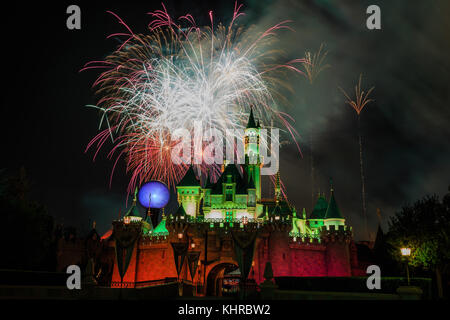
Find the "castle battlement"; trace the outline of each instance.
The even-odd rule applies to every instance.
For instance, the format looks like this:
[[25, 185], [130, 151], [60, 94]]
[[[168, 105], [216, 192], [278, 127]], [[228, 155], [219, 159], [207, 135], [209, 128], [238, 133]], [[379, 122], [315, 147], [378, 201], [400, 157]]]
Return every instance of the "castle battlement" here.
[[[116, 255], [116, 264], [122, 268], [115, 267], [112, 281], [146, 282], [155, 281], [170, 277], [179, 277], [184, 280], [191, 280], [191, 276], [202, 285], [207, 288], [215, 286], [218, 275], [231, 265], [243, 270], [251, 268], [250, 274], [257, 283], [262, 282], [265, 264], [271, 261], [274, 276], [352, 276], [350, 254], [355, 254], [349, 249], [352, 238], [352, 228], [347, 226], [337, 204], [332, 185], [328, 201], [324, 194], [320, 195], [313, 209], [308, 215], [304, 207], [302, 213], [298, 215], [295, 207], [282, 195], [280, 173], [276, 174], [273, 198], [261, 198], [261, 163], [253, 164], [248, 161], [250, 154], [259, 155], [259, 142], [260, 126], [255, 124], [252, 114], [246, 129], [245, 148], [246, 161], [244, 165], [228, 164], [223, 167], [221, 175], [213, 182], [210, 176], [202, 183], [191, 166], [176, 187], [179, 208], [173, 212], [162, 213], [162, 218], [159, 223], [150, 221], [148, 213], [143, 219], [136, 208], [136, 194], [131, 208], [122, 220], [113, 222], [115, 244], [122, 254]], [[197, 273], [190, 275], [186, 267], [175, 266], [181, 255], [185, 255], [187, 261], [198, 266]], [[158, 216], [152, 213], [153, 218]]]

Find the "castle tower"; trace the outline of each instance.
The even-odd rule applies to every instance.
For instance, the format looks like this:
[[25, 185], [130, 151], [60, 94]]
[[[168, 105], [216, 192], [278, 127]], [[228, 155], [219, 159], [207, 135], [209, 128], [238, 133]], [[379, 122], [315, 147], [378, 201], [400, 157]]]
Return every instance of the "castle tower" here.
[[[211, 178], [210, 172], [208, 168], [207, 175], [203, 188], [203, 206], [206, 207], [210, 207], [211, 205], [211, 190], [213, 186], [213, 185], [210, 180]], [[223, 169], [222, 173], [224, 171]]]
[[177, 191], [177, 196], [178, 202], [184, 209], [187, 215], [194, 217], [196, 217], [199, 209], [199, 205], [201, 196], [201, 186], [199, 181], [196, 176], [192, 166], [190, 166], [185, 175], [176, 187]]
[[250, 206], [256, 206], [256, 189], [254, 181], [253, 182], [253, 177], [250, 177], [250, 180], [247, 188], [248, 194], [248, 201], [247, 205]]
[[337, 227], [338, 226], [344, 226], [345, 224], [345, 220], [340, 211], [337, 205], [334, 195], [334, 190], [332, 182], [332, 180], [330, 180], [330, 199], [328, 205], [328, 207], [325, 214], [325, 224], [327, 227], [333, 225]]
[[320, 228], [324, 225], [324, 221], [326, 213], [328, 207], [328, 203], [324, 196], [319, 193], [318, 196], [317, 201], [308, 219], [309, 221], [309, 225], [313, 228], [315, 229]]
[[281, 199], [281, 188], [280, 179], [280, 175], [279, 170], [276, 174], [275, 180], [275, 200], [278, 204]]
[[259, 157], [260, 153], [260, 125], [256, 123], [254, 117], [253, 112], [253, 108], [251, 108], [248, 122], [245, 131], [244, 130], [245, 135], [244, 139], [245, 163], [247, 165], [248, 175], [248, 184], [252, 178], [255, 186], [256, 192], [256, 199], [259, 203], [261, 199], [261, 188], [260, 165], [261, 165]]
[[137, 206], [137, 198], [138, 188], [136, 187], [134, 195], [132, 204], [130, 208], [123, 218], [123, 222], [127, 224], [131, 222], [137, 222], [142, 220], [142, 217]]

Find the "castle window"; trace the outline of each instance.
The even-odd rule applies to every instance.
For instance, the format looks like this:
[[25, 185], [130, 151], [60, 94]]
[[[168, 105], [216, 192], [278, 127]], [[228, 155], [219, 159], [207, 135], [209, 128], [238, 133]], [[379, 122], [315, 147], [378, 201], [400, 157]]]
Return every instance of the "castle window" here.
[[233, 193], [232, 186], [227, 186], [226, 189], [226, 199], [224, 200], [229, 201], [233, 201]]

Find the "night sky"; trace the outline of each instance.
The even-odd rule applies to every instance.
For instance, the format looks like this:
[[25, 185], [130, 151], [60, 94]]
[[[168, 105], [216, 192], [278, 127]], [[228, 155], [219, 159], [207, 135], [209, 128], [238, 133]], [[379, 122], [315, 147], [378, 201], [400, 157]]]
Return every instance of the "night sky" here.
[[[279, 45], [288, 59], [301, 58], [306, 50], [315, 51], [325, 42], [331, 67], [322, 74], [312, 91], [302, 76], [289, 77], [293, 91], [287, 95], [289, 103], [282, 107], [296, 119], [295, 127], [302, 136], [299, 140], [303, 158], [292, 144], [281, 149], [281, 176], [286, 185], [289, 199], [298, 208], [311, 209], [310, 149], [308, 139], [311, 131], [314, 138], [313, 151], [317, 176], [315, 191], [329, 192], [329, 177], [333, 178], [337, 202], [358, 240], [363, 236], [356, 114], [345, 102], [338, 85], [350, 93], [362, 72], [364, 88], [375, 87], [372, 97], [375, 101], [367, 106], [361, 117], [363, 139], [369, 224], [373, 232], [377, 226], [376, 207], [382, 211], [382, 225], [386, 230], [388, 217], [407, 203], [433, 193], [444, 195], [450, 184], [450, 111], [449, 107], [450, 51], [450, 3], [446, 1], [271, 1], [256, 0], [243, 2], [246, 15], [239, 23], [264, 29], [284, 20], [291, 20], [294, 32], [284, 31], [279, 33]], [[1, 167], [14, 171], [23, 165], [32, 183], [32, 197], [46, 206], [57, 222], [76, 226], [83, 231], [89, 230], [89, 222], [95, 220], [100, 233], [109, 229], [112, 220], [125, 211], [126, 191], [129, 180], [122, 163], [117, 169], [110, 188], [109, 180], [113, 162], [106, 159], [105, 151], [93, 162], [94, 151], [84, 152], [89, 140], [97, 134], [99, 116], [96, 110], [84, 107], [97, 101], [91, 86], [98, 73], [94, 71], [78, 72], [86, 62], [103, 58], [118, 46], [118, 39], [105, 39], [108, 34], [121, 31], [120, 25], [106, 10], [117, 12], [135, 31], [144, 32], [150, 19], [146, 13], [161, 8], [160, 1], [135, 4], [126, 0], [119, 4], [98, 2], [93, 3], [74, 2], [57, 4], [40, 2], [25, 6], [19, 2], [3, 12], [2, 24], [3, 80], [1, 128], [2, 146]], [[164, 1], [168, 11], [177, 17], [188, 12], [195, 16], [199, 25], [208, 23], [208, 12], [213, 9], [216, 19], [229, 23], [235, 1], [224, 1], [214, 4], [210, 1]], [[382, 30], [372, 31], [366, 28], [366, 9], [372, 3], [381, 7]], [[66, 25], [66, 7], [71, 4], [79, 4], [82, 17], [81, 30], [67, 30]], [[304, 101], [315, 101], [309, 105]]]

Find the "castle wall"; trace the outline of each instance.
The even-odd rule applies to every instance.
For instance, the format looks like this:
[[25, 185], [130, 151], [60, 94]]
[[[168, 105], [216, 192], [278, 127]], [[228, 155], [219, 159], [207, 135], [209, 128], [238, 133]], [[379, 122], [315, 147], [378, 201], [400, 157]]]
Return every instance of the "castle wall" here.
[[[123, 282], [141, 282], [159, 280], [163, 280], [166, 278], [176, 278], [177, 274], [174, 259], [173, 250], [169, 242], [152, 243], [152, 244], [141, 241], [139, 241], [139, 244], [134, 247], [132, 256], [128, 268], [124, 277]], [[113, 273], [112, 282], [120, 282], [120, 277], [117, 265], [117, 260], [115, 260]], [[186, 264], [184, 264], [180, 274], [180, 279], [188, 279], [188, 269]]]
[[[357, 261], [351, 248], [351, 242], [344, 239], [329, 237], [319, 243], [316, 239], [312, 242], [307, 239], [299, 239], [294, 242], [286, 232], [280, 230], [261, 235], [256, 242], [253, 267], [248, 278], [253, 279], [258, 283], [264, 281], [264, 271], [267, 260], [271, 262], [274, 276], [316, 277], [325, 276], [351, 276], [358, 267]], [[177, 277], [172, 248], [169, 241], [158, 242], [154, 243], [140, 240], [139, 245], [135, 247], [129, 267], [123, 281], [128, 282], [142, 282]], [[206, 267], [206, 276], [218, 264], [226, 262], [235, 264], [231, 239], [222, 239], [212, 232], [208, 237], [208, 261], [213, 262]], [[201, 251], [200, 259], [204, 259], [204, 238], [193, 238], [196, 244], [195, 250]], [[187, 280], [191, 280], [186, 261], [185, 261], [180, 277]], [[197, 271], [196, 280], [200, 285], [203, 281], [204, 272], [202, 264]], [[117, 266], [115, 262], [112, 282], [120, 282]]]
[[258, 283], [260, 283], [264, 281], [264, 277], [263, 277], [265, 265], [268, 260], [269, 262], [268, 247], [268, 239], [266, 238], [258, 238], [255, 244], [254, 261], [253, 272], [254, 270], [253, 279]]
[[[177, 275], [172, 247], [167, 241], [166, 243], [146, 244], [139, 244], [139, 254], [136, 274], [136, 281], [139, 282], [153, 280], [160, 280], [160, 279], [177, 277]], [[181, 275], [185, 272], [187, 270], [182, 270]]]
[[57, 246], [57, 271], [64, 272], [69, 265], [80, 265], [84, 263], [86, 259], [86, 250], [84, 242], [79, 239], [75, 240], [66, 240], [63, 238], [59, 240]]
[[349, 246], [348, 243], [335, 241], [337, 242], [328, 242], [326, 246], [326, 256], [327, 272], [327, 276], [352, 276], [350, 260]]
[[290, 256], [290, 252], [288, 244], [288, 237], [286, 232], [279, 231], [275, 231], [270, 233], [269, 240], [269, 260], [271, 261], [273, 270], [274, 276], [289, 276], [291, 272]]
[[271, 261], [274, 277], [283, 276], [310, 277], [331, 276], [352, 276], [352, 270], [357, 270], [358, 264], [348, 242], [339, 240], [322, 242], [320, 243], [316, 240], [309, 242], [309, 239], [293, 242], [284, 232], [272, 232], [268, 238], [259, 239], [255, 250], [254, 261], [254, 279], [259, 283], [265, 280], [263, 276], [266, 262]]
[[301, 244], [299, 245], [295, 244], [290, 246], [290, 260], [291, 268], [290, 276], [299, 276], [297, 277], [306, 276], [314, 277], [317, 276], [327, 276], [327, 266], [325, 256], [326, 249], [323, 245]]

